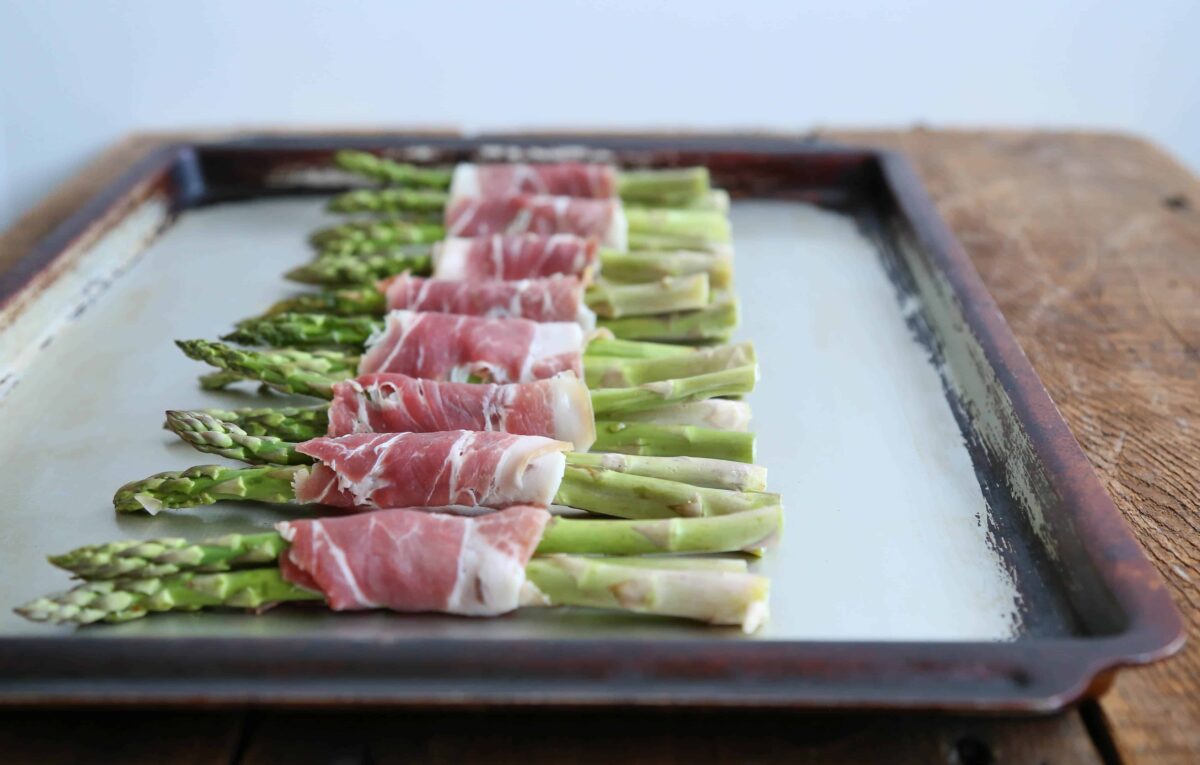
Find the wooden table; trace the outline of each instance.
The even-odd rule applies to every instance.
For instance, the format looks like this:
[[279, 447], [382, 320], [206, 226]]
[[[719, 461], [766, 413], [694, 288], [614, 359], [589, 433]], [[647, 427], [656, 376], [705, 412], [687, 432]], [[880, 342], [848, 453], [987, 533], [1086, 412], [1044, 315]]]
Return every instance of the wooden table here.
[[[1027, 353], [1112, 496], [1170, 585], [1189, 625], [1200, 623], [1200, 288], [1200, 182], [1159, 149], [1139, 139], [1123, 135], [1032, 132], [952, 132], [919, 130], [863, 133], [831, 132], [821, 137], [897, 148], [913, 158], [939, 208], [971, 256]], [[0, 761], [8, 763], [89, 760], [150, 763], [461, 762], [481, 759], [530, 763], [818, 762], [1007, 763], [1200, 763], [1200, 645], [1193, 641], [1176, 659], [1122, 675], [1106, 697], [1065, 714], [1043, 719], [981, 719], [904, 716], [660, 715], [470, 714], [238, 712], [188, 713], [125, 712], [83, 713], [8, 712], [0, 718]], [[117, 144], [0, 237], [1, 269], [131, 161], [175, 136], [138, 135]]]

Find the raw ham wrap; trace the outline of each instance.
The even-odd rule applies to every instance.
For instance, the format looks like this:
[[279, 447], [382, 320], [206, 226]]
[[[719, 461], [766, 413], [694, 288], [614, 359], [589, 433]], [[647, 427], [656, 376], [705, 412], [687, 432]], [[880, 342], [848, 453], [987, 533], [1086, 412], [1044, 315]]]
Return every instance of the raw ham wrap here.
[[548, 236], [534, 234], [498, 235], [470, 238], [449, 238], [435, 245], [433, 251], [434, 276], [441, 279], [460, 280], [498, 279], [503, 280], [534, 278], [561, 275], [575, 276], [586, 281], [597, 265], [598, 249], [596, 241], [569, 234], [556, 234]]
[[450, 190], [451, 196], [498, 197], [521, 194], [555, 195], [582, 198], [605, 199], [617, 196], [617, 172], [613, 166], [589, 163], [556, 163], [534, 164], [512, 163], [478, 164], [463, 163], [456, 166]]
[[589, 329], [595, 327], [595, 315], [584, 304], [584, 283], [574, 276], [558, 275], [539, 279], [465, 281], [415, 277], [406, 273], [392, 277], [380, 283], [380, 289], [384, 292], [388, 308], [500, 318], [524, 318], [539, 322], [574, 321]]
[[280, 559], [281, 575], [292, 583], [323, 594], [333, 610], [388, 609], [405, 612], [438, 612], [474, 616], [495, 616], [518, 608], [525, 580], [524, 571], [551, 516], [544, 508], [515, 506], [477, 519], [430, 513], [419, 510], [393, 509], [336, 518], [290, 521], [277, 524], [278, 531], [291, 545]]
[[595, 441], [595, 422], [589, 391], [583, 382], [569, 374], [531, 383], [507, 384], [476, 384], [432, 381], [395, 374], [375, 374], [335, 383], [329, 413], [328, 437], [357, 433], [436, 432], [462, 429], [542, 436], [572, 443], [576, 451], [587, 451]]
[[445, 228], [449, 237], [473, 237], [497, 234], [568, 234], [597, 239], [602, 245], [621, 250], [627, 250], [627, 225], [621, 201], [614, 199], [581, 199], [563, 196], [545, 196], [521, 194], [502, 197], [453, 197], [445, 209]]
[[465, 512], [480, 508], [501, 508], [515, 504], [550, 505], [559, 487], [565, 468], [564, 452], [572, 450], [572, 444], [543, 437], [457, 430], [431, 433], [360, 434], [312, 439], [296, 446], [298, 451], [314, 458], [319, 463], [296, 480], [295, 493], [297, 501], [347, 508], [432, 507]]
[[583, 378], [582, 356], [586, 337], [580, 325], [574, 322], [536, 322], [525, 319], [495, 319], [448, 314], [397, 310], [389, 313], [383, 327], [368, 340], [366, 352], [359, 363], [359, 374], [397, 373], [419, 378], [465, 382], [474, 377], [497, 383], [530, 382], [568, 372]]

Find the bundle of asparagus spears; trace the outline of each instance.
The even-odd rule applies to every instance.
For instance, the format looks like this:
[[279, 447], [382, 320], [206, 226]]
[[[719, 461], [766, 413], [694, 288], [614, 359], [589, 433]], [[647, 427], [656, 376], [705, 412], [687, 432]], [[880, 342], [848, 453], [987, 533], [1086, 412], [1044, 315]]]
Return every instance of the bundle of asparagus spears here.
[[[711, 188], [704, 168], [627, 172], [600, 165], [460, 165], [452, 170], [405, 165], [358, 152], [341, 152], [335, 160], [343, 168], [388, 185], [340, 194], [329, 206], [339, 212], [386, 214], [384, 219], [354, 221], [313, 235], [319, 256], [288, 276], [341, 289], [295, 296], [238, 325], [226, 342], [178, 341], [183, 352], [218, 369], [201, 380], [207, 389], [256, 380], [266, 395], [276, 390], [325, 400], [309, 406], [168, 411], [165, 426], [198, 450], [247, 463], [242, 466], [207, 465], [132, 481], [113, 497], [118, 513], [150, 513], [227, 501], [316, 504], [333, 515], [279, 523], [276, 530], [197, 541], [176, 538], [91, 545], [50, 559], [85, 582], [70, 591], [33, 601], [17, 610], [32, 620], [80, 624], [127, 621], [154, 612], [224, 607], [251, 608], [291, 601], [323, 602], [335, 610], [374, 608], [490, 616], [532, 606], [584, 606], [680, 617], [755, 630], [767, 615], [767, 581], [747, 571], [745, 558], [695, 557], [717, 553], [760, 554], [782, 528], [781, 498], [766, 491], [766, 470], [756, 465], [744, 396], [758, 380], [754, 347], [747, 343], [696, 348], [678, 343], [726, 339], [737, 322], [725, 194]], [[587, 519], [551, 515], [550, 506], [593, 515]]]

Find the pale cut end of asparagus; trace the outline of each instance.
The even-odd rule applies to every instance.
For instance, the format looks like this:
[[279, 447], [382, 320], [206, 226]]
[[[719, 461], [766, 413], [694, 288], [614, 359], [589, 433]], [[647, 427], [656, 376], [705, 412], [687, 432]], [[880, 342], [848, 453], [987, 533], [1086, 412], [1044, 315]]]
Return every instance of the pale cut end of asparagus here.
[[715, 398], [670, 405], [664, 407], [638, 412], [629, 412], [621, 415], [625, 422], [642, 422], [665, 425], [689, 426], [746, 433], [750, 430], [751, 411], [748, 402], [726, 399]]
[[539, 555], [564, 553], [573, 554], [639, 555], [721, 553], [740, 552], [760, 554], [763, 549], [773, 546], [781, 533], [783, 524], [783, 508], [777, 505], [769, 505], [733, 514], [708, 517], [635, 520], [584, 520], [560, 517], [554, 518], [547, 527], [537, 549]]
[[526, 570], [528, 580], [542, 596], [540, 604], [571, 605], [624, 610], [637, 613], [679, 617], [717, 625], [739, 626], [748, 634], [757, 631], [769, 615], [769, 581], [766, 577], [741, 572], [633, 567], [603, 562], [599, 559], [564, 555], [532, 559]]

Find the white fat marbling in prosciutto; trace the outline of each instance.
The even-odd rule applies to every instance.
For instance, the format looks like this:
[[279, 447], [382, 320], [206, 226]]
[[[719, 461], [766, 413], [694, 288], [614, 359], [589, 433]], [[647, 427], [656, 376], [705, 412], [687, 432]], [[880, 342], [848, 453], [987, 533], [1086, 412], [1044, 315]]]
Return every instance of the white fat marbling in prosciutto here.
[[517, 506], [476, 518], [431, 513], [418, 509], [389, 509], [343, 517], [282, 522], [276, 527], [290, 545], [279, 561], [284, 579], [323, 594], [333, 610], [388, 609], [405, 612], [440, 612], [471, 616], [494, 616], [517, 609], [525, 582], [524, 570], [536, 548], [550, 516], [545, 509], [528, 506]]
[[394, 374], [375, 374], [335, 383], [329, 413], [328, 436], [337, 436], [360, 433], [431, 432], [458, 430], [493, 431], [523, 435], [543, 436], [572, 443], [576, 451], [587, 451], [595, 441], [595, 422], [589, 391], [582, 381], [570, 374], [531, 383], [501, 384], [477, 384], [435, 381]]
[[452, 196], [496, 197], [517, 194], [553, 195], [582, 198], [601, 199], [611, 198], [617, 196], [617, 170], [611, 165], [583, 163], [555, 163], [535, 164], [513, 163], [476, 164], [464, 163], [456, 166], [450, 191]]
[[397, 310], [389, 313], [383, 326], [369, 341], [359, 367], [359, 374], [397, 373], [420, 378], [465, 382], [472, 377], [495, 383], [526, 382], [550, 378], [564, 371], [583, 378], [582, 355], [585, 345], [585, 336], [581, 325], [575, 322], [536, 322], [525, 319], [500, 319], [437, 313]]
[[385, 292], [388, 308], [500, 318], [524, 318], [540, 322], [577, 321], [589, 329], [594, 327], [596, 316], [584, 305], [584, 286], [581, 280], [573, 276], [555, 276], [535, 279], [462, 281], [434, 278], [425, 278], [402, 274], [383, 281], [379, 286]]
[[429, 433], [363, 433], [313, 439], [299, 444], [296, 449], [318, 461], [310, 471], [298, 478], [295, 488], [297, 501], [347, 508], [438, 507], [466, 511], [477, 508], [501, 508], [515, 504], [550, 505], [561, 482], [565, 466], [564, 452], [573, 449], [570, 443], [543, 437], [479, 431], [458, 430]]
[[453, 197], [446, 207], [445, 224], [447, 235], [453, 237], [473, 237], [497, 234], [569, 234], [596, 239], [603, 245], [622, 250], [627, 249], [627, 226], [620, 199], [583, 199], [561, 196], [519, 194], [501, 197]]
[[535, 234], [497, 235], [469, 238], [450, 238], [435, 245], [433, 250], [434, 276], [441, 279], [464, 280], [523, 279], [563, 275], [575, 276], [586, 281], [594, 271], [597, 263], [598, 247], [595, 240], [568, 234], [557, 234], [546, 236]]

